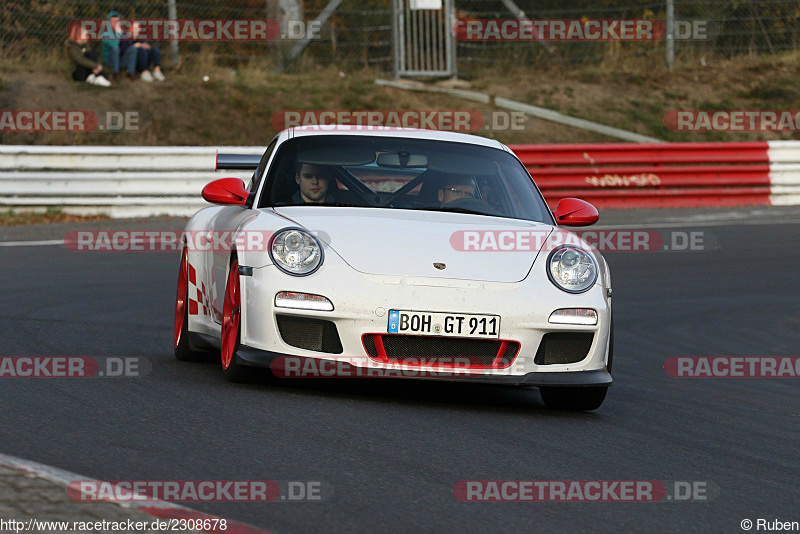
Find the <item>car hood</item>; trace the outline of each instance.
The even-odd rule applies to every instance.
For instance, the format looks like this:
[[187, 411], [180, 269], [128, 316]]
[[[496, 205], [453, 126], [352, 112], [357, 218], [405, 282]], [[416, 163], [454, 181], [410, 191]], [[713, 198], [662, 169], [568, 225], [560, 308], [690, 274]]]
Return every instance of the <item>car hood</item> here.
[[[531, 221], [447, 212], [370, 208], [289, 206], [275, 208], [275, 212], [316, 235], [354, 269], [362, 273], [384, 275], [396, 275], [503, 282], [518, 282], [526, 277], [546, 238], [553, 230], [552, 226]], [[503, 231], [511, 231], [514, 235], [529, 233], [544, 237], [539, 240], [532, 239], [526, 250], [499, 250], [482, 239], [487, 232], [496, 237]], [[481, 250], [463, 250], [465, 231], [480, 236], [478, 242], [489, 246], [480, 246]]]

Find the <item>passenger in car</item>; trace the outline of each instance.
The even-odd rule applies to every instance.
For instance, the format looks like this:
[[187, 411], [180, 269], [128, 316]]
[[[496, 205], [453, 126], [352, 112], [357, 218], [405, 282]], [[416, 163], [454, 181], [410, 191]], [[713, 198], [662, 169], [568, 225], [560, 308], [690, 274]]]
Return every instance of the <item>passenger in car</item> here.
[[292, 203], [332, 203], [337, 201], [332, 192], [329, 192], [331, 182], [335, 183], [332, 178], [331, 170], [325, 166], [304, 163], [300, 164], [295, 176], [295, 180], [300, 189], [292, 196]]
[[464, 199], [471, 199], [476, 198], [476, 183], [470, 176], [448, 175], [448, 179], [441, 182], [438, 192], [438, 201], [442, 207], [457, 200]]

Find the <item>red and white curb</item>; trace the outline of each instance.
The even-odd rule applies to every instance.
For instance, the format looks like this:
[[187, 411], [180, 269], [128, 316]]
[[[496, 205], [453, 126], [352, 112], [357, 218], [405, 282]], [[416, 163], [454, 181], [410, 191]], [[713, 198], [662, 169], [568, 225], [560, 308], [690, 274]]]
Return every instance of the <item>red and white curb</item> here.
[[[140, 511], [161, 519], [192, 519], [197, 520], [212, 519], [225, 519], [228, 525], [224, 530], [220, 529], [199, 532], [216, 532], [228, 534], [271, 534], [271, 532], [250, 525], [203, 513], [184, 506], [169, 502], [152, 500], [147, 502], [146, 506], [139, 503], [123, 502], [101, 499], [95, 502], [107, 502], [125, 508]], [[90, 481], [86, 477], [64, 470], [43, 464], [0, 453], [0, 465], [14, 469], [27, 472], [57, 484], [64, 485], [65, 489], [71, 482], [80, 481]]]

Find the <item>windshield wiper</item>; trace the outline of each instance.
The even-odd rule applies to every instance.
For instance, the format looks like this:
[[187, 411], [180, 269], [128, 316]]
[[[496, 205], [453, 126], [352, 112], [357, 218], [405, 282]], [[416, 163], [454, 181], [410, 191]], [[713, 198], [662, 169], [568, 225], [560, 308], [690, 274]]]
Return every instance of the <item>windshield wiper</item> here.
[[459, 207], [448, 207], [433, 207], [415, 208], [424, 211], [433, 211], [450, 212], [470, 214], [489, 216], [497, 216], [493, 214], [480, 211]]
[[323, 205], [326, 206], [345, 207], [376, 207], [371, 205], [370, 205], [340, 202], [332, 202], [330, 203], [323, 203], [319, 205]]
[[318, 206], [341, 207], [376, 207], [376, 206], [361, 204], [338, 202], [309, 203], [301, 202], [303, 203], [296, 203], [276, 204], [275, 207], [300, 206]]

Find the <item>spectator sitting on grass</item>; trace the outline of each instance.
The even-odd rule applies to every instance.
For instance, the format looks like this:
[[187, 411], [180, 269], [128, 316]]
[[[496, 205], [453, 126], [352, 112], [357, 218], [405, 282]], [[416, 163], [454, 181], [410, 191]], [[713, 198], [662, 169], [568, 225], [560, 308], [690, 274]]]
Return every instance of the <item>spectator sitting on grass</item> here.
[[[141, 42], [138, 49], [137, 64], [137, 68], [141, 73], [141, 80], [151, 83], [154, 79], [160, 82], [167, 80], [161, 71], [160, 64], [160, 50], [158, 46], [153, 46], [146, 42]], [[152, 65], [152, 74], [149, 70]]]
[[126, 68], [126, 74], [129, 79], [134, 80], [136, 76], [137, 48], [133, 45], [136, 43], [134, 35], [139, 31], [139, 24], [133, 23], [131, 32], [121, 34], [119, 45], [119, 51], [121, 59], [121, 68]]
[[98, 56], [95, 50], [88, 47], [88, 36], [85, 30], [82, 30], [78, 24], [71, 28], [70, 36], [65, 44], [67, 56], [75, 67], [72, 73], [73, 80], [78, 81], [86, 81], [87, 83], [104, 87], [108, 87], [112, 84], [101, 74], [103, 67], [98, 61]]
[[[120, 52], [122, 56], [122, 62], [125, 66], [127, 70], [127, 75], [130, 79], [134, 79], [137, 71], [141, 73], [141, 79], [146, 82], [152, 82], [153, 80], [164, 81], [166, 79], [162, 73], [160, 67], [160, 50], [158, 46], [152, 46], [144, 40], [135, 40], [136, 35], [139, 33], [139, 25], [134, 23], [132, 29], [132, 34], [129, 39], [123, 39], [120, 43]], [[153, 64], [153, 71], [151, 75], [150, 68]]]
[[120, 16], [117, 11], [111, 11], [108, 16], [109, 25], [103, 25], [102, 42], [102, 60], [105, 65], [111, 65], [112, 73], [112, 79], [118, 82], [120, 75], [120, 63], [121, 59], [120, 52], [120, 35], [119, 26]]

